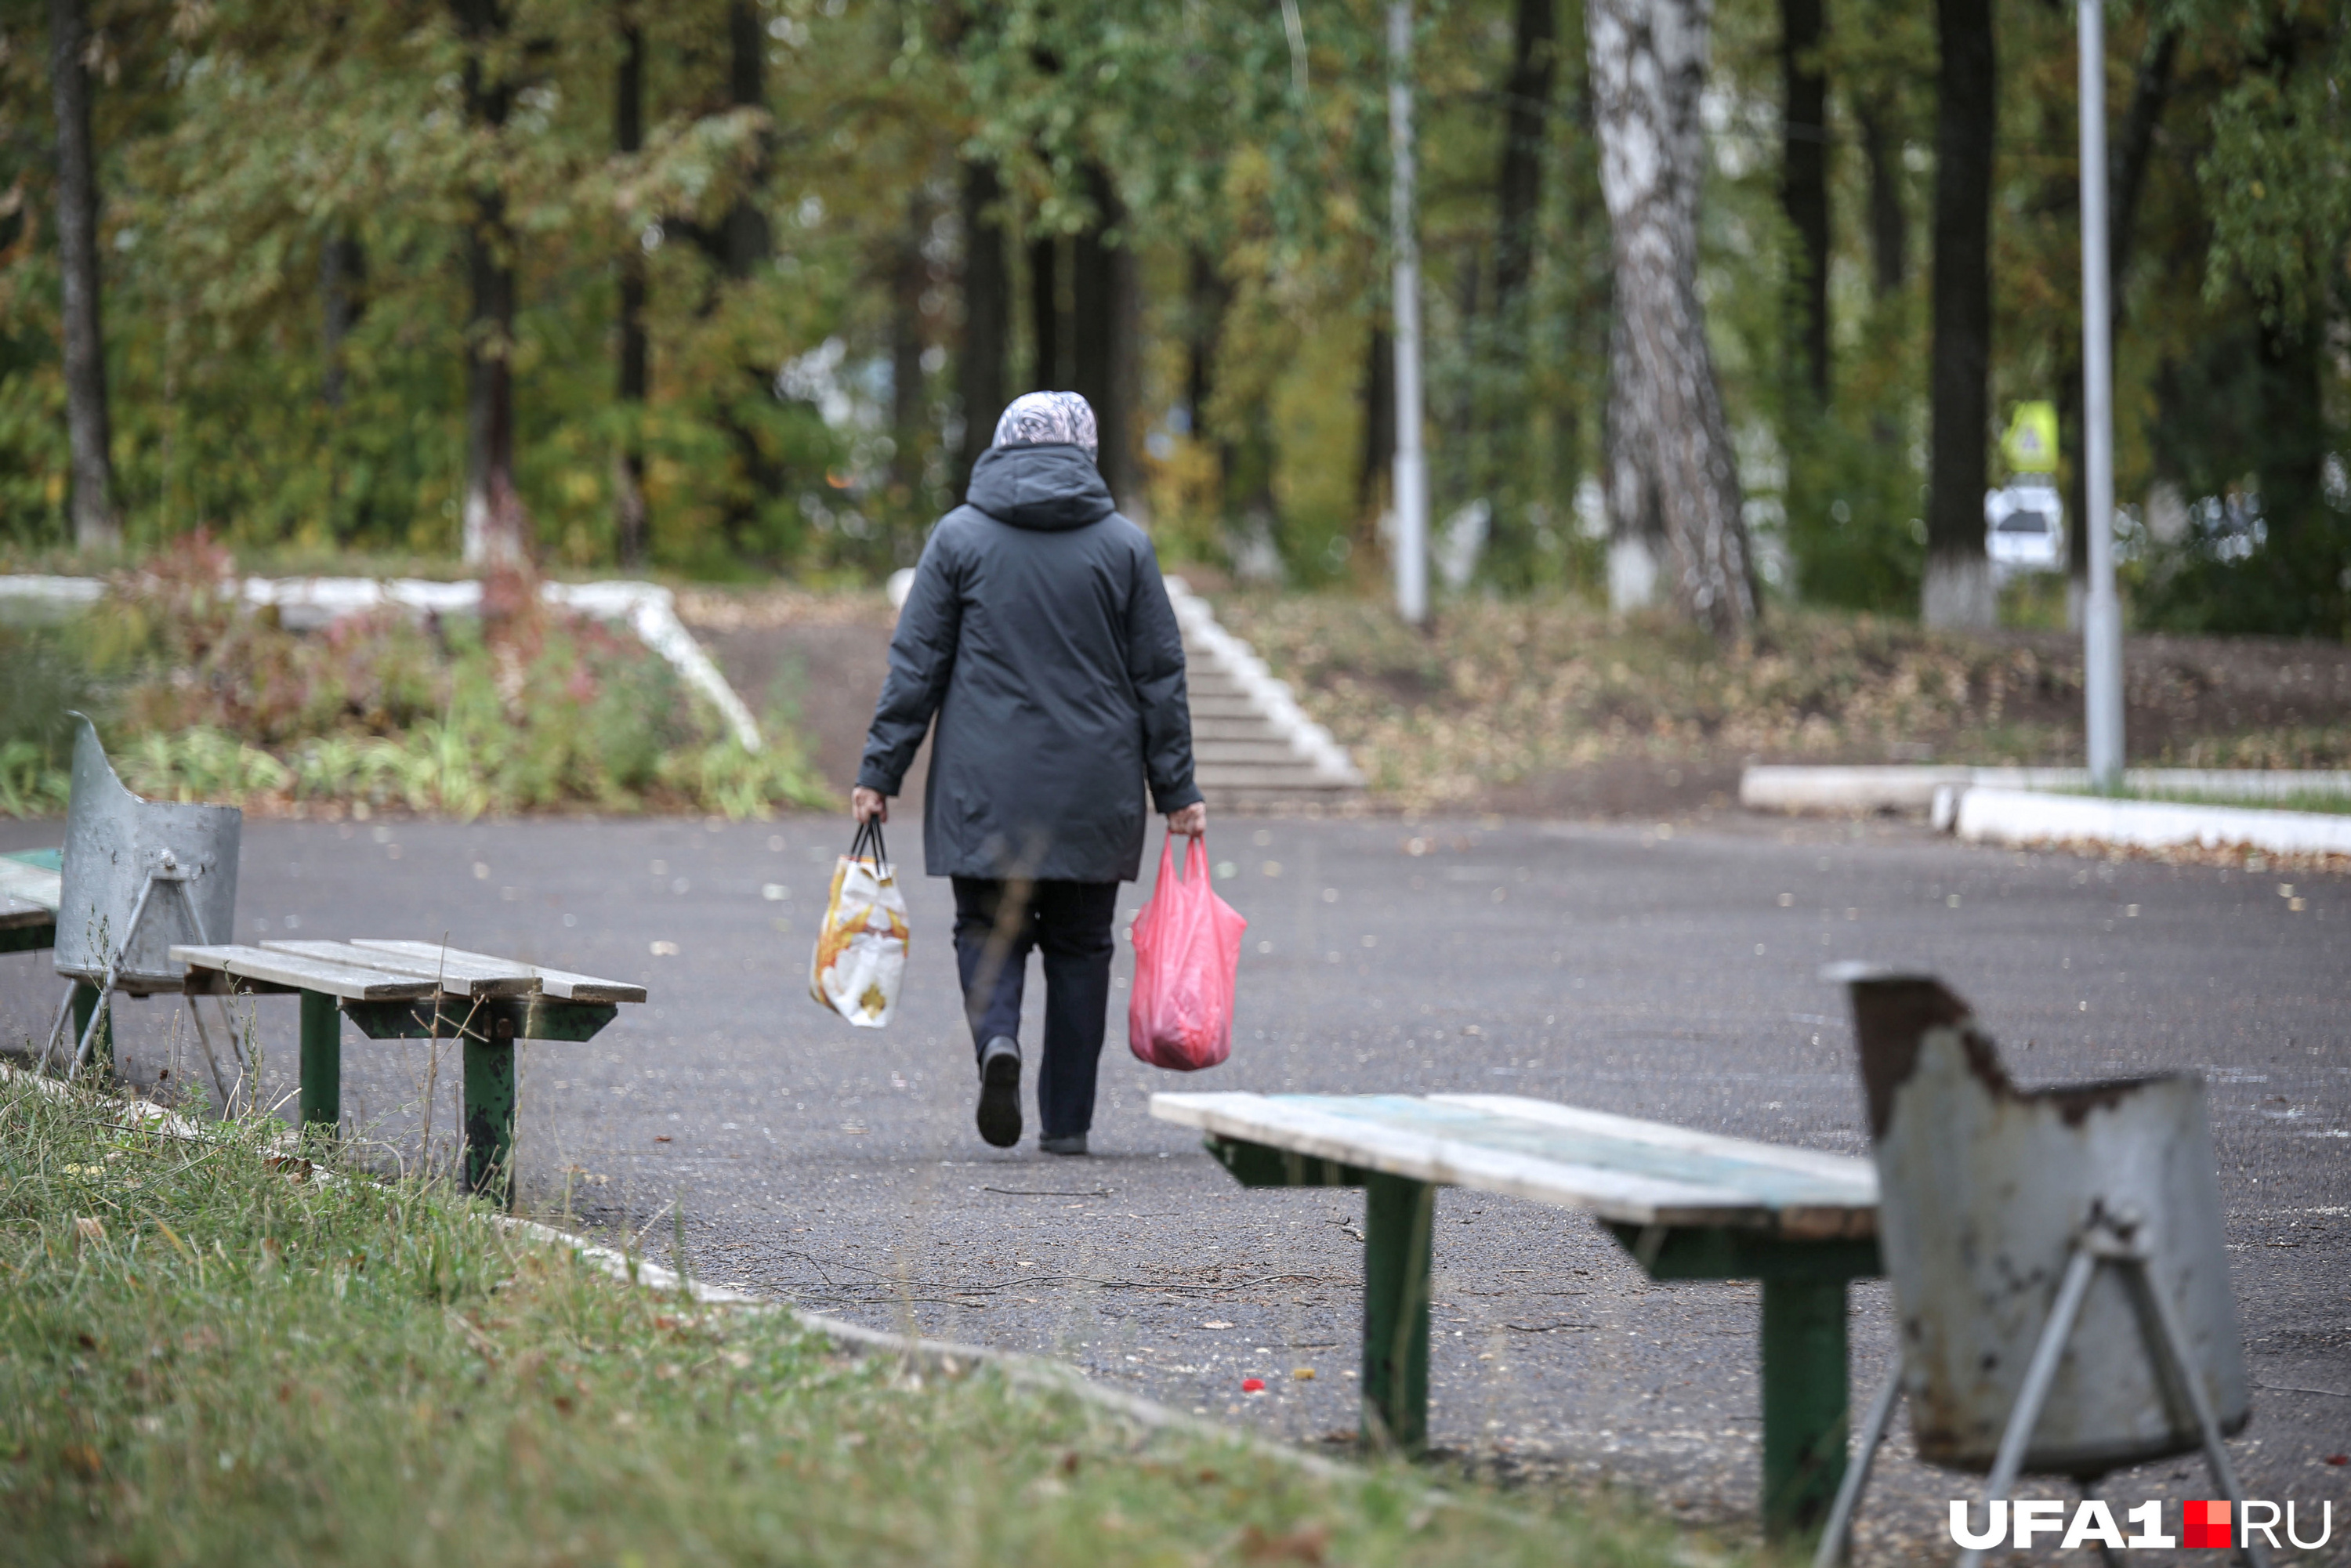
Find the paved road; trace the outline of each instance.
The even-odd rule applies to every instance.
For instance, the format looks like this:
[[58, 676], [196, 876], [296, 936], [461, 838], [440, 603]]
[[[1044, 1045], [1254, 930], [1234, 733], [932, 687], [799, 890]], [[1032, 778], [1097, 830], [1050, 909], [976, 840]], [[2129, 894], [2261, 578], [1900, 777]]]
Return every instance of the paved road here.
[[[599, 1227], [684, 1242], [695, 1270], [863, 1321], [1053, 1354], [1160, 1399], [1304, 1440], [1353, 1428], [1360, 1194], [1242, 1191], [1144, 1105], [1155, 1088], [1512, 1091], [1730, 1133], [1857, 1153], [1865, 1143], [1841, 995], [1814, 977], [1823, 958], [1924, 961], [1970, 998], [2027, 1082], [2193, 1066], [2209, 1077], [2235, 1276], [2258, 1393], [2254, 1424], [2235, 1446], [2252, 1495], [2336, 1503], [2333, 1560], [2351, 1560], [2351, 1470], [2325, 1464], [2351, 1437], [2351, 884], [2328, 880], [2282, 894], [2278, 876], [1970, 849], [1908, 830], [1728, 819], [1657, 827], [1535, 823], [1219, 822], [1213, 840], [1228, 897], [1250, 917], [1235, 1061], [1181, 1083], [1108, 1049], [1093, 1160], [988, 1151], [970, 1131], [971, 1068], [952, 989], [944, 883], [913, 883], [915, 971], [898, 1022], [876, 1034], [830, 1022], [802, 994], [808, 943], [842, 822], [249, 823], [238, 936], [424, 936], [648, 982], [655, 997], [591, 1044], [527, 1050], [523, 1170], [528, 1199]], [[1433, 1418], [1437, 1440], [1482, 1464], [1629, 1489], [1678, 1517], [1748, 1528], [1757, 1477], [1756, 1292], [1740, 1284], [1647, 1285], [1589, 1220], [1511, 1200], [1449, 1192], [1440, 1201]], [[426, 1048], [348, 1045], [346, 1109], [413, 1158]], [[1938, 1541], [1953, 1479], [1912, 1464], [1902, 1446], [1876, 1488], [1865, 1558], [1907, 1562]], [[0, 958], [0, 1030], [21, 1038], [55, 991], [29, 958]], [[1873, 1384], [1889, 1352], [1886, 1295], [1875, 1284], [1855, 1287], [1855, 1386]], [[142, 1080], [168, 1064], [168, 1003], [126, 1007], [125, 1059]], [[2177, 1461], [2110, 1481], [2111, 1498], [2203, 1496], [2202, 1470]], [[282, 998], [257, 1003], [274, 1084], [293, 1055], [294, 1009]], [[443, 1154], [454, 1122], [454, 1062], [441, 1062], [432, 1127]], [[0, 823], [0, 848], [55, 840], [54, 825]]]

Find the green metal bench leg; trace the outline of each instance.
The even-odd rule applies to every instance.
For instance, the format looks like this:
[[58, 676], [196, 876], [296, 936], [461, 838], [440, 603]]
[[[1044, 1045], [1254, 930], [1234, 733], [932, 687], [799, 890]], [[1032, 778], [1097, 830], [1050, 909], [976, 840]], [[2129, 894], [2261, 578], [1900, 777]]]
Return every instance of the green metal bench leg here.
[[[73, 1047], [88, 1033], [91, 1018], [99, 1006], [100, 993], [98, 987], [86, 981], [76, 981], [72, 995], [73, 1039], [67, 1042], [68, 1063]], [[110, 1009], [91, 1044], [90, 1067], [110, 1072], [115, 1062]]]
[[340, 1124], [340, 1037], [341, 1019], [338, 998], [327, 993], [305, 990], [300, 993], [299, 1090], [299, 1116], [304, 1132], [316, 1131], [330, 1141], [337, 1135]]
[[468, 1036], [465, 1040], [464, 1113], [465, 1185], [469, 1192], [492, 1197], [501, 1208], [511, 1208], [514, 1191], [514, 1139], [517, 1104], [516, 1052], [511, 1022], [501, 1019], [492, 1023], [505, 1037], [485, 1041]]
[[1406, 1454], [1418, 1454], [1426, 1446], [1431, 1255], [1435, 1188], [1431, 1184], [1372, 1172], [1366, 1176], [1365, 1277], [1363, 1357], [1363, 1436], [1367, 1445], [1391, 1444]]
[[1846, 1310], [1844, 1281], [1766, 1279], [1762, 1284], [1761, 1364], [1763, 1518], [1767, 1536], [1780, 1538], [1816, 1530], [1824, 1522], [1845, 1469], [1848, 1430]]

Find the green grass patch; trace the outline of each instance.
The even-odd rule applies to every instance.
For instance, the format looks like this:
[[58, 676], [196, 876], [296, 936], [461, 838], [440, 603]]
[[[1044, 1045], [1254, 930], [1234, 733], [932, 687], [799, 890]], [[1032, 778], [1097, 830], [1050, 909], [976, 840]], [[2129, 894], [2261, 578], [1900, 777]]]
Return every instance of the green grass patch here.
[[1533, 1492], [1434, 1491], [1425, 1477], [1395, 1464], [1326, 1479], [1240, 1446], [1143, 1431], [1071, 1396], [1019, 1387], [990, 1370], [919, 1376], [890, 1357], [852, 1358], [780, 1313], [711, 1308], [611, 1281], [569, 1251], [515, 1237], [436, 1188], [357, 1177], [324, 1182], [264, 1158], [283, 1125], [256, 1118], [193, 1141], [162, 1135], [102, 1099], [57, 1095], [14, 1073], [0, 1086], [0, 1534], [13, 1561], [70, 1563], [402, 1564], [1015, 1563], [1029, 1568], [1228, 1563], [1637, 1565], [1721, 1559], [1684, 1534]]

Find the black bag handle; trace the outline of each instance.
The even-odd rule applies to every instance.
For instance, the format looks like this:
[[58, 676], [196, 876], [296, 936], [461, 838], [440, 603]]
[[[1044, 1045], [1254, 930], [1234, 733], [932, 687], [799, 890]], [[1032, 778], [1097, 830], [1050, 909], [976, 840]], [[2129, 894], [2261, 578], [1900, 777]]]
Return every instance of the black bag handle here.
[[872, 855], [878, 875], [888, 874], [889, 862], [884, 846], [882, 822], [877, 815], [860, 824], [853, 838], [849, 857], [853, 861], [863, 860], [865, 845], [871, 842]]

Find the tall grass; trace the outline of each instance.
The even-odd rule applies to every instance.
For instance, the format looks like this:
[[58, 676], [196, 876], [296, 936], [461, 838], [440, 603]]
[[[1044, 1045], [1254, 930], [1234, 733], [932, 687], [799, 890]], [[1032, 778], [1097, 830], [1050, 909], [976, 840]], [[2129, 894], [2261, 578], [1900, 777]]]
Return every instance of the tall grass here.
[[693, 1563], [729, 1561], [817, 1564], [1303, 1563], [1657, 1564], [1690, 1561], [1692, 1543], [1650, 1526], [1576, 1513], [1535, 1496], [1440, 1507], [1422, 1478], [1394, 1467], [1332, 1480], [1231, 1446], [1142, 1434], [1074, 1397], [1016, 1387], [984, 1371], [956, 1379], [918, 1376], [888, 1359], [850, 1360], [779, 1313], [707, 1309], [612, 1283], [563, 1250], [517, 1239], [442, 1191], [413, 1183], [317, 1179], [305, 1165], [265, 1161], [281, 1124], [256, 1118], [190, 1140], [163, 1136], [102, 1100], [60, 1096], [15, 1074], [0, 1079], [0, 1541], [15, 1562], [161, 1564]]

